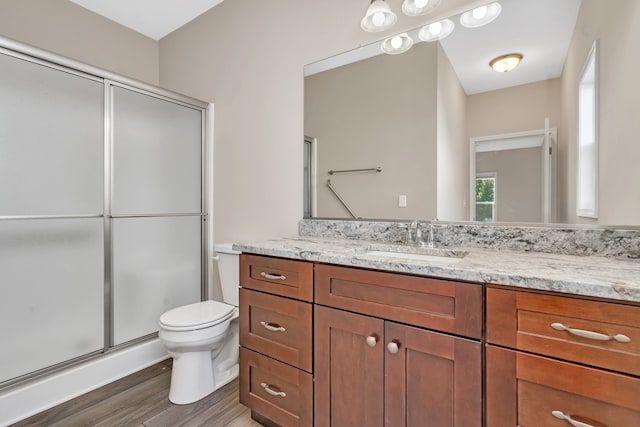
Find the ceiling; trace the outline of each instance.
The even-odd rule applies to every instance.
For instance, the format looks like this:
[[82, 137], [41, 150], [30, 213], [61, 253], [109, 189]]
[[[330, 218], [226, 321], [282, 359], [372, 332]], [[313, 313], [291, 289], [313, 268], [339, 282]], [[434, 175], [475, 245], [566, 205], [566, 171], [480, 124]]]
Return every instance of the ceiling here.
[[[469, 95], [548, 79], [560, 76], [576, 21], [581, 0], [501, 0], [502, 13], [495, 21], [481, 28], [470, 29], [460, 26], [458, 19], [454, 19], [456, 26], [453, 33], [441, 43], [465, 91]], [[160, 39], [222, 2], [224, 0], [69, 0], [79, 5], [156, 40]], [[305, 76], [376, 55], [381, 54], [379, 42], [305, 67]], [[497, 73], [490, 69], [488, 62], [494, 57], [512, 52], [524, 54], [524, 58], [520, 66], [510, 73]], [[417, 41], [417, 29], [409, 34]]]
[[[469, 95], [559, 77], [561, 74], [579, 11], [581, 0], [501, 0], [502, 12], [497, 19], [484, 27], [476, 28], [466, 28], [461, 26], [457, 17], [451, 18], [456, 25], [452, 34], [440, 42], [450, 61], [465, 91]], [[380, 41], [306, 66], [304, 75], [309, 75], [381, 54]], [[488, 66], [491, 59], [507, 53], [521, 53], [524, 57], [520, 65], [510, 73], [497, 73]], [[417, 29], [408, 33], [415, 41], [419, 41]]]
[[70, 0], [70, 1], [155, 40], [159, 40], [220, 3], [224, 0]]
[[[494, 22], [479, 28], [464, 28], [456, 21], [456, 28], [450, 36], [440, 42], [468, 95], [559, 77], [561, 74], [579, 11], [581, 0], [501, 0], [502, 12]], [[510, 73], [498, 73], [489, 68], [489, 60], [508, 53], [521, 53], [524, 57], [520, 65]]]

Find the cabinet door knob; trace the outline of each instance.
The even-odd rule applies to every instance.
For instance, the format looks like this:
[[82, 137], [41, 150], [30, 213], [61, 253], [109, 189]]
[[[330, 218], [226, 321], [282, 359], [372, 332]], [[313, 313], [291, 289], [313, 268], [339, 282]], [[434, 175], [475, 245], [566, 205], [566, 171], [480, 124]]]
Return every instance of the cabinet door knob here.
[[398, 340], [392, 340], [392, 341], [388, 343], [387, 348], [390, 353], [394, 354], [398, 353], [400, 346], [400, 344]]
[[284, 327], [276, 324], [266, 323], [268, 322], [261, 321], [260, 324], [261, 325], [266, 329], [273, 332], [285, 332], [286, 330]]
[[376, 336], [375, 335], [371, 335], [366, 338], [366, 342], [369, 347], [374, 347], [377, 343], [378, 340]]
[[267, 273], [265, 272], [261, 272], [260, 275], [265, 278], [271, 280], [286, 280], [286, 276]]
[[282, 391], [276, 390], [278, 391], [271, 389], [271, 385], [264, 383], [260, 383], [261, 387], [269, 394], [273, 396], [283, 397], [282, 398], [286, 397], [286, 393]]
[[584, 338], [595, 340], [604, 341], [609, 341], [614, 340], [621, 343], [627, 343], [632, 340], [627, 336], [622, 334], [610, 335], [579, 329], [574, 329], [566, 326], [561, 323], [552, 323], [551, 327], [556, 330], [569, 332], [570, 334]]
[[576, 427], [595, 427], [593, 425], [577, 421], [566, 415], [563, 412], [555, 410], [551, 412], [553, 416], [559, 419], [567, 421], [571, 426]]

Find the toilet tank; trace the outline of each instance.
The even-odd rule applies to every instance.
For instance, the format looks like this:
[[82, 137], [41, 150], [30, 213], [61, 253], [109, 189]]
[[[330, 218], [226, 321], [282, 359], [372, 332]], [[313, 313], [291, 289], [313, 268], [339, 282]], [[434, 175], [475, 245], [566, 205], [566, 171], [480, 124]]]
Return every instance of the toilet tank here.
[[241, 252], [232, 249], [232, 243], [215, 244], [215, 249], [218, 260], [218, 268], [220, 281], [224, 302], [235, 306], [239, 306], [239, 256]]

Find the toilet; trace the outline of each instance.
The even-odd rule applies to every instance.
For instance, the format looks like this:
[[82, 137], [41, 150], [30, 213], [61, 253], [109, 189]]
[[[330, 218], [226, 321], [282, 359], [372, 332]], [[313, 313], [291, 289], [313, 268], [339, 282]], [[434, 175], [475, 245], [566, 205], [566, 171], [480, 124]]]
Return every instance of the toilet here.
[[238, 363], [239, 341], [238, 313], [239, 295], [239, 252], [232, 249], [230, 244], [220, 244], [215, 246], [218, 262], [220, 280], [224, 302], [212, 301], [205, 301], [174, 308], [161, 315], [159, 321], [159, 338], [166, 348], [173, 361], [169, 400], [176, 404], [187, 404], [199, 400], [224, 385], [237, 378], [239, 370]]

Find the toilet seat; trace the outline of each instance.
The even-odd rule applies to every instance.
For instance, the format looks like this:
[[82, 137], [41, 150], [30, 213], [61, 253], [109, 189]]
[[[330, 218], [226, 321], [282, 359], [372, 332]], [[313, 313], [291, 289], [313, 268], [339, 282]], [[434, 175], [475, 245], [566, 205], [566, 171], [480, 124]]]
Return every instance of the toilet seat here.
[[232, 317], [234, 314], [235, 307], [225, 303], [209, 300], [175, 308], [166, 312], [160, 316], [159, 323], [160, 327], [169, 331], [187, 331], [207, 328], [222, 323]]

